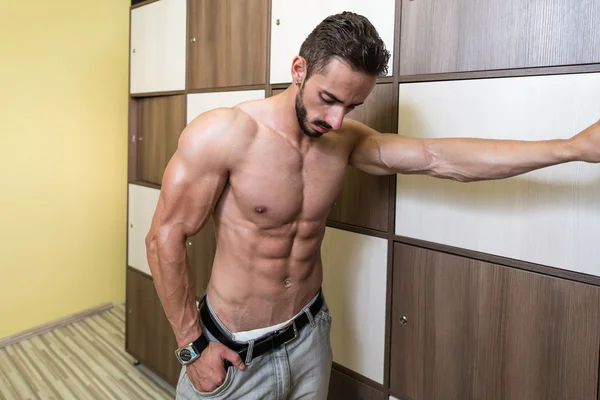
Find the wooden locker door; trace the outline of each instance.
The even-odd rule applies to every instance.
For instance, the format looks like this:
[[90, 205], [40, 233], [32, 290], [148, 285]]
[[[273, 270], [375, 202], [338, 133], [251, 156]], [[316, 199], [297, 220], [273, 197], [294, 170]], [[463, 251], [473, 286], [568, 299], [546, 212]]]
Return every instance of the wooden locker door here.
[[189, 69], [189, 89], [195, 89], [264, 84], [266, 73], [267, 21], [267, 0], [246, 0], [242, 1], [232, 0], [190, 0]]
[[[600, 275], [597, 249], [600, 236], [600, 170], [597, 165], [578, 162], [553, 166], [504, 180], [463, 183], [424, 176], [397, 175], [396, 235], [404, 236], [593, 275]], [[403, 135], [422, 138], [475, 137], [494, 139], [536, 140], [563, 139], [569, 138], [598, 120], [598, 105], [600, 101], [600, 73], [401, 84], [399, 90], [399, 130]]]
[[332, 369], [327, 400], [384, 400], [384, 396], [382, 392], [335, 369]]
[[159, 190], [134, 184], [129, 184], [128, 225], [128, 265], [148, 275], [152, 275], [148, 264], [146, 252], [145, 238], [150, 229], [151, 224], [158, 200], [160, 192]]
[[500, 400], [546, 400], [595, 399], [597, 394], [600, 333], [600, 288], [407, 245], [395, 243], [394, 254], [390, 389], [394, 394], [415, 400], [458, 400], [477, 399]]
[[190, 265], [194, 275], [195, 291], [197, 296], [202, 296], [206, 290], [211, 276], [213, 263], [216, 247], [216, 239], [212, 216], [203, 228], [195, 235], [187, 240], [187, 252]]
[[130, 94], [150, 93], [181, 90], [185, 90], [186, 46], [186, 0], [160, 0], [131, 10], [130, 63]]
[[144, 98], [139, 100], [139, 127], [137, 167], [138, 180], [160, 185], [167, 165], [177, 148], [179, 138], [185, 126], [185, 95], [171, 96]]
[[158, 296], [152, 279], [143, 275], [129, 268], [127, 272], [126, 294], [127, 298], [126, 333], [126, 351], [170, 384], [176, 387], [181, 366], [175, 356], [174, 352], [177, 348], [176, 340], [170, 324], [165, 314]]
[[189, 94], [187, 97], [187, 122], [188, 124], [199, 115], [216, 108], [224, 107], [231, 108], [243, 102], [254, 100], [264, 99], [265, 95], [265, 90], [248, 90], [246, 91], [232, 91], [207, 93]]
[[[329, 216], [330, 220], [387, 232], [388, 228], [389, 200], [392, 181], [389, 176], [380, 176], [370, 175], [349, 165], [339, 196], [336, 200]], [[356, 120], [382, 133], [397, 133], [394, 109], [397, 105], [394, 96], [394, 84], [378, 84], [363, 104], [348, 114], [346, 118]]]
[[468, 0], [445, 0], [441, 1], [402, 1], [400, 65], [400, 75], [410, 75], [519, 68], [595, 63], [600, 62], [600, 36], [596, 25], [600, 19], [600, 1], [589, 1], [541, 0], [537, 1], [501, 0], [472, 1]]
[[392, 55], [389, 62], [388, 75], [392, 75], [394, 40], [395, 0], [376, 0], [368, 2], [361, 0], [333, 0], [329, 1], [309, 0], [304, 1], [301, 6], [296, 3], [285, 0], [272, 0], [271, 27], [270, 70], [270, 83], [291, 83], [291, 66], [292, 60], [299, 52], [301, 44], [314, 28], [324, 19], [328, 16], [345, 11], [350, 11], [366, 16], [374, 26]]
[[331, 338], [334, 360], [338, 364], [383, 385], [384, 363], [385, 322], [388, 240], [327, 227], [321, 251], [323, 264], [323, 290], [332, 318]]

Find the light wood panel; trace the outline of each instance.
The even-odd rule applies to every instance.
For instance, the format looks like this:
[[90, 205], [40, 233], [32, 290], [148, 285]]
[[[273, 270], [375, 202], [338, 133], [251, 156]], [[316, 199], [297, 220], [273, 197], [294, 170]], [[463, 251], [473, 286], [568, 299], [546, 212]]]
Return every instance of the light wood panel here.
[[323, 288], [332, 318], [331, 341], [335, 362], [376, 382], [383, 384], [386, 286], [387, 262], [387, 240], [332, 228], [327, 228], [322, 247], [323, 273]]
[[131, 10], [130, 63], [130, 93], [134, 94], [172, 91], [185, 89], [186, 58], [186, 0], [160, 0]]
[[387, 48], [392, 54], [389, 63], [389, 76], [393, 75], [392, 67], [394, 35], [395, 0], [376, 0], [369, 2], [358, 0], [332, 0], [328, 1], [310, 0], [304, 1], [300, 7], [295, 3], [284, 0], [273, 0], [272, 5], [270, 63], [270, 83], [282, 83], [291, 82], [291, 65], [293, 57], [297, 55], [304, 40], [317, 25], [328, 16], [345, 11], [351, 11], [363, 15], [368, 18], [378, 31]]
[[177, 360], [174, 353], [178, 346], [171, 326], [166, 316], [152, 280], [145, 276], [128, 268], [126, 281], [127, 313], [127, 327], [126, 348], [127, 352], [151, 369], [171, 385], [176, 387], [181, 366]]
[[194, 89], [261, 84], [265, 84], [266, 66], [267, 24], [267, 0], [247, 0], [243, 1], [229, 0], [214, 1], [210, 0], [190, 0], [189, 42], [189, 88]]
[[169, 161], [177, 149], [179, 137], [185, 126], [185, 96], [179, 95], [177, 96], [170, 96], [143, 98], [139, 100], [139, 122], [137, 168], [138, 180], [162, 185], [162, 178]]
[[597, 393], [600, 331], [600, 288], [500, 266], [397, 243], [394, 248], [393, 292], [390, 387], [393, 392], [412, 399], [435, 400], [442, 398], [449, 400], [479, 399], [504, 400], [553, 399], [559, 400], [594, 399]]
[[206, 93], [187, 94], [187, 122], [188, 124], [199, 115], [213, 109], [223, 107], [230, 108], [244, 102], [253, 100], [264, 99], [265, 95], [265, 90], [247, 90], [245, 91], [233, 91]]
[[600, 1], [590, 0], [573, 2], [564, 0], [539, 0], [535, 1], [501, 0], [473, 1], [467, 0], [447, 0], [443, 1], [402, 1], [400, 67], [401, 75], [427, 74], [449, 72], [490, 70], [594, 63], [600, 62], [600, 34], [597, 28], [597, 22], [600, 18]]
[[9, 400], [44, 399], [66, 399], [81, 400], [105, 398], [131, 399], [135, 398], [154, 399], [169, 399], [173, 396], [133, 365], [133, 359], [124, 351], [124, 307], [117, 306], [101, 313], [0, 349], [0, 398]]
[[129, 194], [128, 217], [128, 265], [136, 269], [149, 275], [152, 275], [147, 259], [146, 250], [145, 238], [149, 231], [160, 193], [160, 190], [133, 184], [128, 184], [128, 190]]
[[[588, 274], [600, 275], [600, 250], [596, 242], [600, 234], [600, 170], [596, 164], [569, 163], [540, 170], [509, 179], [483, 182], [461, 183], [427, 177], [397, 175], [396, 233], [400, 235]], [[600, 74], [585, 74], [406, 84], [400, 85], [399, 132], [408, 136], [426, 138], [453, 137], [478, 137], [494, 139], [540, 140], [570, 137], [597, 120], [600, 101]]]

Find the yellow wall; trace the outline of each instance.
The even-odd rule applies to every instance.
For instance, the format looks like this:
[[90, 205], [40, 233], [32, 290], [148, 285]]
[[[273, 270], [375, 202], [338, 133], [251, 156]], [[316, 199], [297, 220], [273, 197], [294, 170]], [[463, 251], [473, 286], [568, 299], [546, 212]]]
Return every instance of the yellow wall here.
[[123, 302], [125, 293], [126, 229], [126, 193], [129, 2], [125, 0], [108, 0], [84, 2], [74, 0], [30, 1], [0, 0], [0, 338], [109, 302]]

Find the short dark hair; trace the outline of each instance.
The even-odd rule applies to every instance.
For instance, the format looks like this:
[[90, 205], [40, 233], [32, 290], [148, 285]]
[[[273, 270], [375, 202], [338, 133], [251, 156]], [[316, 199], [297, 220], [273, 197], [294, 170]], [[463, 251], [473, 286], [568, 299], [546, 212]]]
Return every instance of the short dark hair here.
[[312, 73], [319, 72], [327, 65], [332, 57], [338, 58], [353, 69], [374, 76], [383, 76], [387, 75], [390, 54], [375, 28], [366, 17], [350, 12], [343, 12], [326, 18], [309, 34], [301, 46], [299, 55], [305, 59], [307, 64], [306, 79], [310, 77]]

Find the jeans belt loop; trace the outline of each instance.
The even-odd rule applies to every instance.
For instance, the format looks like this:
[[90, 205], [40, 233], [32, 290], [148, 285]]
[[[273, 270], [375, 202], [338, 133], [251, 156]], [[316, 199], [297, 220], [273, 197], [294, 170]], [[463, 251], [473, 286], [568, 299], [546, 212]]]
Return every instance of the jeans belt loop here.
[[246, 357], [245, 364], [249, 366], [252, 361], [253, 352], [255, 341], [256, 340], [250, 340], [248, 344], [247, 354]]

